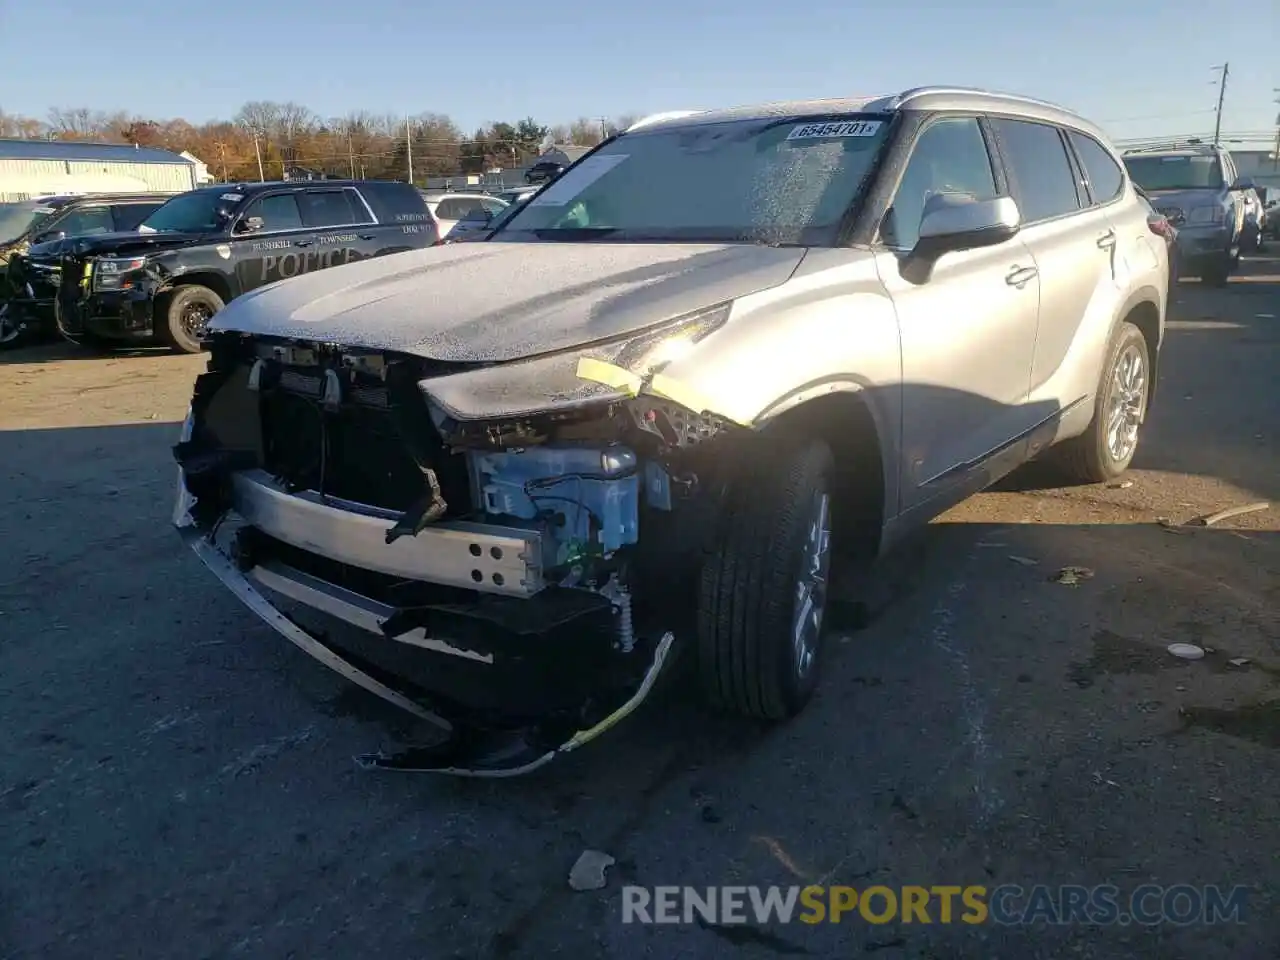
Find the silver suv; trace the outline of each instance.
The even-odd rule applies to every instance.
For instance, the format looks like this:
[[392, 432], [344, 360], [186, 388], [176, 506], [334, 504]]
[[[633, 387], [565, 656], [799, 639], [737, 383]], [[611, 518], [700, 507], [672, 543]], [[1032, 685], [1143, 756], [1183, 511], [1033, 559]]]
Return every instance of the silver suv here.
[[1242, 248], [1247, 246], [1246, 216], [1247, 196], [1254, 192], [1252, 178], [1239, 176], [1230, 152], [1223, 148], [1193, 140], [1180, 145], [1126, 151], [1123, 160], [1129, 175], [1151, 198], [1153, 205], [1178, 230], [1179, 275], [1200, 277], [1208, 285], [1223, 287], [1238, 265]]
[[[801, 711], [817, 684], [834, 549], [856, 569], [916, 527], [1033, 457], [1048, 453], [1079, 481], [1108, 481], [1130, 465], [1155, 384], [1166, 309], [1168, 256], [1117, 155], [1094, 124], [1046, 102], [971, 90], [928, 88], [876, 99], [814, 101], [658, 116], [604, 142], [506, 220], [490, 239], [371, 260], [283, 282], [234, 300], [213, 320], [208, 371], [200, 377], [176, 455], [183, 474], [174, 521], [203, 560], [268, 624], [332, 668], [447, 732], [441, 743], [370, 763], [492, 776], [528, 770], [596, 736], [636, 706], [679, 651], [687, 652], [709, 700], [743, 714], [777, 721]], [[283, 601], [359, 628], [328, 639], [278, 612]]]

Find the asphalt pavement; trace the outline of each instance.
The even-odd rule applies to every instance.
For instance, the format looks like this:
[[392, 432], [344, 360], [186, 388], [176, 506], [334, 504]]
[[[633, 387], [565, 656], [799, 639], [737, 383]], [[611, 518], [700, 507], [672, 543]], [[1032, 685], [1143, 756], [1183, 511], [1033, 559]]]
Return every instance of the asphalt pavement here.
[[[143, 352], [104, 359], [51, 345], [0, 358], [0, 722], [8, 745], [1, 755], [0, 957], [27, 958], [553, 958], [970, 958], [1273, 958], [1280, 955], [1280, 690], [1280, 261], [1255, 257], [1224, 291], [1182, 283], [1169, 327], [1161, 389], [1127, 484], [1056, 489], [1033, 467], [953, 510], [881, 566], [870, 624], [833, 627], [826, 678], [812, 707], [793, 723], [768, 731], [715, 716], [671, 692], [648, 704], [614, 733], [527, 779], [484, 782], [359, 770], [351, 757], [406, 738], [405, 722], [258, 624], [180, 545], [168, 522], [175, 476], [170, 449], [201, 359]], [[836, 924], [623, 924], [622, 887], [626, 886], [919, 885], [1246, 886], [1249, 899], [1238, 924], [1061, 923], [869, 922], [855, 912]], [[602, 890], [570, 890], [568, 872], [584, 849], [614, 857]], [[1203, 528], [1186, 521], [1257, 500], [1274, 506]], [[1177, 641], [1207, 650], [1202, 660], [1182, 660], [1167, 651]]]

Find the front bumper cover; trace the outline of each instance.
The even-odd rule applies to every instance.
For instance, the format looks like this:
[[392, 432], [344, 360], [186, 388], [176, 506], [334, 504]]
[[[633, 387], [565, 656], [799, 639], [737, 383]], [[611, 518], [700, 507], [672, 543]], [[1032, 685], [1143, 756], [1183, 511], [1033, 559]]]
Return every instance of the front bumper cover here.
[[[180, 478], [173, 520], [181, 536], [211, 572], [256, 615], [294, 645], [350, 681], [434, 727], [443, 741], [393, 754], [379, 752], [358, 756], [355, 761], [364, 768], [438, 773], [466, 777], [508, 777], [529, 773], [597, 738], [631, 713], [647, 698], [668, 661], [675, 637], [668, 631], [654, 643], [651, 662], [628, 698], [598, 721], [560, 738], [535, 724], [517, 729], [494, 729], [441, 715], [421, 692], [409, 690], [372, 664], [362, 664], [305, 630], [276, 607], [260, 589], [260, 585], [318, 611], [378, 635], [393, 611], [371, 600], [273, 564], [255, 564], [247, 570], [216, 543], [216, 529], [208, 533], [196, 526], [190, 512], [195, 501]], [[428, 640], [420, 629], [386, 643], [404, 642], [482, 660], [465, 650], [441, 650], [442, 642]]]

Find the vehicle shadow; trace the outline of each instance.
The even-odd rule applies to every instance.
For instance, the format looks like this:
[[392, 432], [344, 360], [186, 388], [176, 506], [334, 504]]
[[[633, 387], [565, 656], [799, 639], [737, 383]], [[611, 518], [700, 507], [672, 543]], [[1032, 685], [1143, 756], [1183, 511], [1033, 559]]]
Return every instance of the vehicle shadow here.
[[0, 366], [7, 365], [48, 363], [72, 361], [88, 361], [118, 358], [162, 357], [174, 354], [164, 345], [130, 345], [117, 348], [96, 348], [61, 340], [40, 343], [0, 352]]

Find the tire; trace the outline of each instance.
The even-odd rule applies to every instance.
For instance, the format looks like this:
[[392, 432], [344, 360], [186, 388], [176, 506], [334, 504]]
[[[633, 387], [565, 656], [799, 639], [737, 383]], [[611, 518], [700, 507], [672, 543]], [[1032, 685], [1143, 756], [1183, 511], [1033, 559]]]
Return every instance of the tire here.
[[34, 322], [18, 328], [19, 318], [10, 303], [2, 303], [0, 307], [0, 351], [17, 349], [30, 344], [34, 339]]
[[1216, 288], [1226, 287], [1235, 263], [1233, 256], [1229, 253], [1225, 253], [1202, 270], [1201, 277], [1203, 283], [1208, 286]]
[[[1057, 462], [1072, 480], [1082, 483], [1108, 482], [1123, 474], [1133, 460], [1139, 442], [1141, 423], [1150, 395], [1150, 357], [1145, 338], [1136, 326], [1126, 321], [1119, 325], [1107, 352], [1096, 395], [1094, 416], [1084, 434], [1061, 443], [1055, 450]], [[1132, 430], [1131, 443], [1117, 450], [1108, 443], [1109, 425], [1112, 421], [1113, 409], [1117, 404], [1125, 405], [1140, 418], [1137, 423], [1125, 422]], [[1127, 403], [1120, 395], [1121, 386], [1117, 381], [1121, 365], [1131, 357], [1136, 357], [1140, 363], [1138, 370], [1141, 380], [1136, 396], [1131, 395]]]
[[[807, 703], [817, 685], [821, 661], [821, 628], [830, 573], [830, 481], [833, 455], [823, 442], [812, 441], [795, 447], [783, 458], [750, 457], [729, 487], [721, 531], [701, 570], [697, 603], [697, 670], [706, 697], [714, 705], [748, 717], [777, 721], [796, 715]], [[809, 642], [802, 652], [793, 639], [800, 577], [810, 572], [817, 609]], [[811, 562], [807, 549], [816, 522], [819, 560]]]
[[219, 295], [207, 287], [195, 283], [179, 286], [171, 292], [156, 306], [156, 317], [159, 337], [173, 350], [182, 353], [194, 354], [202, 352], [201, 339], [201, 329], [213, 315], [222, 309], [225, 304]]

